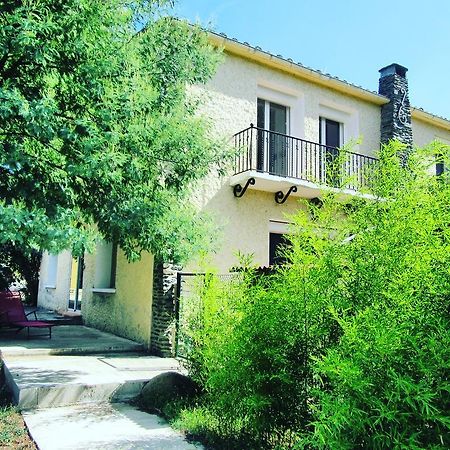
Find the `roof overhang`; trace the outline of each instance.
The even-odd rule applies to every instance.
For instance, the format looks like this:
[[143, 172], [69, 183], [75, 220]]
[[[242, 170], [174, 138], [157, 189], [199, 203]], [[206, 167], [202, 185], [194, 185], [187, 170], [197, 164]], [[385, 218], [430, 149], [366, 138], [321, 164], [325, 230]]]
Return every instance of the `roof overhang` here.
[[[389, 99], [386, 97], [357, 86], [307, 67], [284, 58], [278, 55], [274, 55], [257, 47], [231, 39], [224, 35], [209, 31], [208, 30], [210, 41], [213, 45], [223, 49], [226, 52], [289, 74], [294, 76], [337, 91], [366, 101], [379, 106], [389, 103]], [[421, 109], [412, 107], [411, 110], [412, 118], [425, 122], [443, 129], [450, 132], [450, 120], [425, 111]]]
[[411, 107], [411, 114], [412, 118], [425, 122], [443, 129], [450, 132], [450, 121], [442, 117], [438, 116], [432, 114], [417, 108]]

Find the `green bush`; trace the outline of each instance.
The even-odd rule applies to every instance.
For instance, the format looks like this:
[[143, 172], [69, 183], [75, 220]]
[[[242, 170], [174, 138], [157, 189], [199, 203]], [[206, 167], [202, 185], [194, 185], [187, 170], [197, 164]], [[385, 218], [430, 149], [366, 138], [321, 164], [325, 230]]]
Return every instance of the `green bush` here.
[[226, 439], [238, 436], [254, 443], [254, 448], [319, 448], [342, 449], [365, 448], [449, 448], [450, 402], [448, 376], [449, 371], [450, 227], [450, 183], [448, 172], [436, 178], [429, 173], [429, 162], [450, 150], [437, 144], [412, 154], [404, 166], [397, 156], [403, 148], [394, 142], [380, 151], [380, 163], [374, 174], [371, 193], [344, 198], [338, 193], [323, 194], [321, 206], [306, 202], [294, 218], [288, 264], [270, 276], [261, 277], [250, 271], [230, 284], [211, 276], [190, 306], [187, 333], [191, 343], [188, 362], [192, 375], [205, 389], [203, 416], [216, 417], [216, 433]]

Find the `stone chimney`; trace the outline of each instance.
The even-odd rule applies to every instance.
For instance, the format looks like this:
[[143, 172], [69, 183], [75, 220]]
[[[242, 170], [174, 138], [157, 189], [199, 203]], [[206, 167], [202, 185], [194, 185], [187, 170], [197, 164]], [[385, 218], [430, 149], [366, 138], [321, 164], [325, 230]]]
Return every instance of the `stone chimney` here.
[[413, 144], [411, 121], [411, 111], [408, 92], [408, 84], [406, 76], [407, 68], [395, 63], [393, 63], [379, 70], [380, 74], [379, 85], [379, 94], [389, 98], [390, 102], [382, 106], [381, 111], [381, 143], [386, 143], [391, 140], [395, 139], [405, 144], [411, 149]]

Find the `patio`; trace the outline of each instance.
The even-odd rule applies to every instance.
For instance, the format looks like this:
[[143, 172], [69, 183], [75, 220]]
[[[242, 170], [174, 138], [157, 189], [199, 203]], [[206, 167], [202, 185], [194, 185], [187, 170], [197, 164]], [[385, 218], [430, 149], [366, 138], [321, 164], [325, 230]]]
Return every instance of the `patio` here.
[[170, 358], [161, 358], [146, 354], [143, 345], [105, 332], [83, 326], [55, 326], [52, 339], [41, 337], [27, 340], [25, 333], [16, 334], [15, 331], [1, 332], [0, 337], [1, 358], [4, 364], [5, 380], [13, 394], [14, 400], [21, 409], [44, 408], [84, 403], [93, 403], [130, 400], [138, 395], [142, 387], [148, 380], [165, 371], [181, 369], [177, 360]]

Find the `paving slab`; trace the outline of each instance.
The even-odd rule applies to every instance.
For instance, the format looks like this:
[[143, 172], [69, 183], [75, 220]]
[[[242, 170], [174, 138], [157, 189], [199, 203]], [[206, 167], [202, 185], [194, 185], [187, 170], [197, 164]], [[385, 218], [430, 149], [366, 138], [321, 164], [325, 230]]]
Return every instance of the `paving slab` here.
[[0, 334], [0, 348], [2, 357], [7, 357], [12, 355], [51, 354], [79, 354], [100, 353], [123, 352], [135, 352], [145, 350], [143, 345], [121, 337], [95, 329], [79, 325], [62, 325], [53, 327], [51, 340], [46, 337], [34, 337], [27, 339], [26, 332], [6, 331], [2, 330]]
[[181, 371], [180, 363], [175, 359], [151, 356], [140, 353], [84, 355], [45, 355], [32, 353], [26, 356], [11, 354], [3, 358], [5, 379], [12, 392], [15, 403], [23, 410], [37, 408], [61, 407], [78, 403], [91, 403], [125, 401], [135, 398], [140, 392], [144, 384], [157, 375], [169, 371]]
[[167, 423], [157, 416], [145, 413], [130, 405], [118, 403], [118, 404], [80, 405], [70, 407], [36, 410], [23, 413], [24, 419], [31, 435], [37, 444], [40, 450], [83, 450], [101, 449], [116, 450], [195, 450], [204, 449], [200, 444], [187, 442], [181, 434], [171, 429]]

